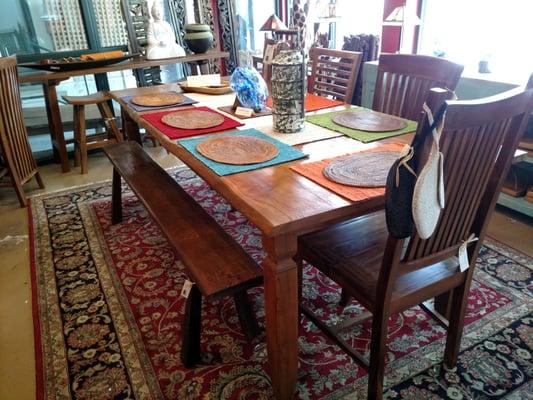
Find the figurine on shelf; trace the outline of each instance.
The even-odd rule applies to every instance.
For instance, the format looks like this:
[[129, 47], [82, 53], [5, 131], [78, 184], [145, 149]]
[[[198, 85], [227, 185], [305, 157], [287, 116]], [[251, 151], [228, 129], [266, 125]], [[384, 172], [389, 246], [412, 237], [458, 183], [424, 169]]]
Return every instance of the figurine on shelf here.
[[176, 38], [173, 30], [169, 23], [163, 20], [163, 9], [160, 3], [156, 1], [152, 6], [151, 13], [153, 20], [149, 23], [147, 31], [147, 40], [148, 44], [146, 50], [146, 58], [150, 60], [163, 59], [175, 57], [185, 56], [185, 52], [183, 48], [176, 43]]

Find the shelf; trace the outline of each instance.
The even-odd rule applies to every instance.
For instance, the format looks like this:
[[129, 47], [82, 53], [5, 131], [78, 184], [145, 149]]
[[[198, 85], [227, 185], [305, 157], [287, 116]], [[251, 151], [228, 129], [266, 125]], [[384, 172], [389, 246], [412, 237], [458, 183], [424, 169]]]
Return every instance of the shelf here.
[[533, 217], [533, 203], [528, 202], [524, 197], [513, 197], [504, 193], [500, 193], [497, 203], [501, 205], [531, 217]]

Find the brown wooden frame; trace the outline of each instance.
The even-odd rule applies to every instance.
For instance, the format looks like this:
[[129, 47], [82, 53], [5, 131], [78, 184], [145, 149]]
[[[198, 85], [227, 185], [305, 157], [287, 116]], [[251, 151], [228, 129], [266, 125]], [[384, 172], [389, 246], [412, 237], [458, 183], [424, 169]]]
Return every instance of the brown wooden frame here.
[[351, 103], [355, 86], [361, 63], [362, 57], [362, 53], [342, 50], [336, 50], [314, 47], [309, 51], [309, 60], [311, 64], [311, 74], [308, 79], [308, 92], [323, 96], [343, 101], [346, 103]]
[[45, 188], [37, 168], [29, 143], [23, 117], [17, 68], [17, 62], [15, 56], [0, 58], [0, 157], [4, 160], [11, 183], [7, 184], [0, 183], [0, 187], [11, 186], [15, 188], [21, 207], [26, 207], [27, 201], [22, 185], [35, 177], [40, 188]]
[[375, 110], [413, 120], [418, 120], [424, 102], [428, 95], [431, 88], [440, 87], [454, 91], [464, 68], [463, 66], [444, 59], [430, 56], [401, 54], [381, 54], [379, 59], [378, 70], [372, 108]]
[[[448, 328], [444, 362], [447, 368], [455, 367], [459, 351], [469, 291], [477, 257], [485, 236], [488, 223], [513, 156], [533, 108], [533, 85], [526, 90], [518, 89], [485, 99], [468, 101], [448, 101], [448, 107], [440, 144], [444, 157], [446, 204], [433, 235], [424, 241], [416, 233], [409, 239], [398, 239], [386, 234], [382, 212], [371, 216], [364, 216], [345, 224], [338, 225], [321, 232], [300, 238], [298, 261], [307, 260], [331, 278], [373, 314], [370, 362], [368, 362], [336, 335], [340, 329], [327, 327], [303, 305], [301, 310], [356, 360], [367, 366], [369, 370], [368, 399], [382, 399], [388, 321], [390, 316], [419, 304], [424, 301], [451, 291], [449, 323], [436, 319]], [[478, 240], [467, 247], [470, 267], [462, 273], [455, 257], [460, 247], [473, 234]], [[435, 113], [451, 93], [444, 90], [432, 90], [427, 103]], [[423, 164], [431, 138], [415, 150], [415, 166]], [[329, 249], [338, 249], [336, 256], [320, 254]], [[427, 121], [424, 117], [417, 134], [427, 127]], [[384, 249], [381, 260], [375, 249]], [[381, 232], [376, 226], [381, 214]], [[369, 318], [365, 313], [356, 323]], [[365, 238], [363, 244], [357, 244], [361, 237]], [[382, 238], [383, 248], [376, 245]], [[374, 234], [373, 240], [368, 233]], [[369, 287], [376, 290], [364, 290]]]

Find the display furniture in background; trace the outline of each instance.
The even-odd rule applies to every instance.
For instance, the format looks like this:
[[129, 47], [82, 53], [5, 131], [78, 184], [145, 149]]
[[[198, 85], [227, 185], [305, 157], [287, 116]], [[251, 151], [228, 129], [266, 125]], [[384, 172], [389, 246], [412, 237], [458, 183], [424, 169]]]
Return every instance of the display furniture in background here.
[[[377, 60], [379, 55], [380, 37], [376, 35], [359, 34], [359, 35], [344, 36], [344, 43], [341, 50], [361, 52], [362, 53], [361, 60], [361, 64], [364, 64], [365, 62]], [[355, 105], [361, 105], [362, 101], [362, 68], [360, 68], [356, 81], [354, 92], [352, 98], [351, 103]]]
[[374, 110], [412, 120], [418, 120], [422, 110], [422, 106], [432, 87], [439, 87], [449, 89], [453, 91], [456, 87], [463, 70], [463, 66], [442, 58], [419, 55], [397, 54], [381, 54], [379, 59], [378, 70], [372, 109]]
[[[521, 135], [533, 108], [533, 89], [525, 91], [512, 91], [496, 99], [449, 102], [440, 143], [444, 156], [446, 188], [446, 204], [433, 235], [424, 240], [416, 232], [408, 238], [397, 238], [388, 233], [384, 211], [378, 211], [299, 238], [299, 254], [296, 259], [307, 261], [332, 279], [370, 312], [352, 321], [355, 325], [372, 317], [372, 335], [369, 360], [353, 349], [339, 334], [342, 328], [326, 325], [305, 305], [300, 306], [304, 313], [355, 360], [369, 368], [368, 399], [382, 399], [388, 324], [390, 316], [418, 305], [431, 298], [450, 293], [445, 322], [442, 317], [435, 318], [448, 332], [443, 363], [448, 370], [455, 367], [460, 347], [467, 302], [476, 261], [506, 172], [510, 166]], [[444, 90], [431, 90], [428, 104], [434, 115], [451, 93]], [[414, 152], [416, 170], [420, 173], [422, 149], [426, 144], [422, 143]], [[429, 124], [425, 118], [419, 127], [418, 135], [428, 128]], [[343, 328], [350, 326], [349, 321], [342, 321]], [[458, 261], [457, 253], [464, 261]]]
[[351, 103], [355, 85], [361, 64], [362, 54], [363, 53], [314, 47], [309, 51], [309, 61], [311, 65], [311, 74], [308, 79], [308, 92], [322, 96], [343, 101], [346, 103]]
[[[39, 174], [29, 143], [23, 117], [17, 68], [16, 56], [0, 57], [0, 177], [0, 187], [11, 186], [15, 189], [21, 207], [25, 207], [27, 202], [23, 187], [25, 183], [35, 177], [40, 188], [44, 188], [43, 182]], [[10, 182], [3, 182], [1, 178], [7, 178]]]
[[[122, 134], [118, 128], [114, 116], [108, 103], [112, 99], [102, 92], [98, 92], [91, 95], [85, 96], [63, 96], [63, 99], [69, 104], [73, 106], [74, 136], [74, 144], [75, 166], [81, 166], [81, 173], [84, 174], [88, 173], [88, 151], [94, 149], [101, 148], [109, 144], [116, 143], [123, 140]], [[105, 132], [88, 136], [86, 132], [85, 107], [89, 105], [96, 105], [104, 122]]]
[[[128, 38], [128, 45], [129, 51], [133, 53], [144, 54], [147, 43], [147, 28], [150, 20], [150, 16], [146, 0], [121, 0], [121, 9], [127, 30]], [[137, 86], [149, 86], [161, 83], [161, 68], [157, 65], [149, 67], [136, 69], [133, 72], [137, 81]]]

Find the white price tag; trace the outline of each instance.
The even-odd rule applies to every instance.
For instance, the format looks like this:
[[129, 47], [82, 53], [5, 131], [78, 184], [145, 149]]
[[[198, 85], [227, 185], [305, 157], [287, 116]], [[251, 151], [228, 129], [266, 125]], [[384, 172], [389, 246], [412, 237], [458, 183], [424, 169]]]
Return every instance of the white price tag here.
[[181, 296], [185, 298], [188, 298], [191, 290], [194, 284], [194, 283], [188, 280], [185, 280], [181, 292]]
[[197, 87], [216, 86], [220, 86], [221, 82], [220, 74], [209, 74], [205, 75], [193, 75], [187, 77], [187, 86], [192, 87]]
[[467, 252], [468, 246], [469, 244], [474, 242], [478, 240], [479, 239], [473, 235], [475, 234], [471, 234], [469, 238], [463, 242], [459, 248], [458, 252], [458, 256], [460, 271], [462, 272], [466, 271], [469, 267], [468, 250]]
[[235, 115], [246, 117], [250, 117], [252, 116], [254, 112], [253, 109], [244, 107], [237, 107], [235, 113]]

